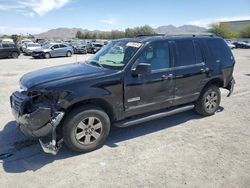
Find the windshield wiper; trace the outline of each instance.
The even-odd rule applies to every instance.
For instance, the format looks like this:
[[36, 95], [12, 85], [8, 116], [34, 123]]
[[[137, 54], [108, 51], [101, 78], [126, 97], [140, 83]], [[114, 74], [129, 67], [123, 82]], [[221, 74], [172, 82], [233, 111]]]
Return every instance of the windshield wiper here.
[[104, 67], [97, 61], [93, 60], [88, 60], [90, 61], [85, 61], [86, 63], [92, 65], [100, 67]]

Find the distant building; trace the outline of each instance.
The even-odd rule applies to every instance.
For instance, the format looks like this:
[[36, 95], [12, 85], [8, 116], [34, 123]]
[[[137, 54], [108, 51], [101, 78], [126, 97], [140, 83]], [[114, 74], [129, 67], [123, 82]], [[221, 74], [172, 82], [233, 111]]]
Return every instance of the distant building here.
[[232, 21], [224, 22], [220, 22], [220, 25], [224, 25], [224, 26], [228, 27], [228, 29], [232, 32], [238, 32], [245, 28], [245, 27], [250, 26], [250, 20], [243, 20], [241, 21]]

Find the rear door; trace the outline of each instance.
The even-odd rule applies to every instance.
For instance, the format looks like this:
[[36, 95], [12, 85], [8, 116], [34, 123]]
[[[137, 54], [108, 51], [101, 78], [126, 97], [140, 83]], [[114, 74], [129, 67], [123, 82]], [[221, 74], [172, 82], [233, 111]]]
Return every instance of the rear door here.
[[199, 96], [201, 84], [202, 80], [207, 77], [208, 70], [206, 64], [203, 53], [201, 49], [199, 41], [196, 39], [177, 39], [174, 41], [175, 45], [174, 49], [175, 53], [175, 61], [174, 65], [175, 75], [175, 105], [196, 101]]
[[61, 44], [59, 45], [60, 51], [60, 56], [66, 56], [67, 50], [67, 46], [63, 44]]

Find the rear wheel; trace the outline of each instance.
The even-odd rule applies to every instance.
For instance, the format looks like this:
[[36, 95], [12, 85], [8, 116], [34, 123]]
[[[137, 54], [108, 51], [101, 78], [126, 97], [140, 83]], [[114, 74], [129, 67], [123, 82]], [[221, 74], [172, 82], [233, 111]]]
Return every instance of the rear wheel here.
[[63, 124], [63, 136], [66, 146], [71, 150], [79, 152], [89, 152], [101, 147], [104, 143], [109, 133], [110, 127], [110, 120], [107, 114], [103, 110], [96, 107], [86, 107], [82, 108], [79, 108], [71, 112], [66, 118]]
[[198, 100], [196, 101], [195, 106], [195, 110], [200, 114], [205, 116], [209, 116], [214, 114], [218, 109], [220, 104], [221, 96], [221, 94], [219, 89], [216, 85], [212, 85], [210, 86], [205, 88], [201, 94]]
[[11, 57], [15, 59], [18, 58], [19, 54], [16, 52], [12, 52]]
[[45, 53], [44, 56], [45, 59], [48, 59], [52, 56], [48, 53]]

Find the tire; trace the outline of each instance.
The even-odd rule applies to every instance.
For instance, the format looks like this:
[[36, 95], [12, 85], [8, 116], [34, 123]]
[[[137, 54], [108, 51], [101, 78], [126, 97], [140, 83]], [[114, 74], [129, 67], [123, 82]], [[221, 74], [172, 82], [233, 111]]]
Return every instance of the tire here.
[[50, 53], [45, 53], [44, 56], [45, 60], [46, 59], [52, 58], [51, 57]]
[[15, 59], [17, 59], [19, 55], [17, 52], [12, 52], [11, 57]]
[[72, 52], [68, 51], [67, 50], [66, 57], [71, 57], [72, 56]]
[[83, 153], [89, 152], [97, 149], [103, 146], [106, 139], [109, 134], [110, 128], [110, 121], [109, 117], [102, 109], [92, 106], [77, 108], [71, 112], [67, 115], [65, 120], [63, 123], [62, 132], [64, 141], [66, 145], [70, 150]]
[[209, 86], [204, 88], [204, 89], [201, 94], [199, 98], [196, 102], [195, 104], [195, 108], [196, 112], [204, 116], [210, 116], [214, 114], [218, 109], [220, 104], [221, 98], [221, 94], [219, 89], [220, 88], [215, 85], [211, 85]]

